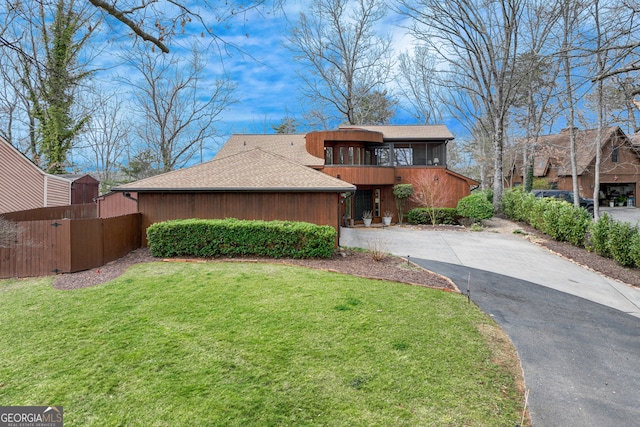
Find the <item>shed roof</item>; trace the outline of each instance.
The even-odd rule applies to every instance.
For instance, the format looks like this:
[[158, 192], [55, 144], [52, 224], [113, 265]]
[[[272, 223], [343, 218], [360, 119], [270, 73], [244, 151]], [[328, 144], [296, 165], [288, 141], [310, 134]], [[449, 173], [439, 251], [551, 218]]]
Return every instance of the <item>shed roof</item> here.
[[211, 161], [187, 168], [173, 171], [116, 187], [113, 191], [168, 192], [256, 191], [351, 192], [355, 191], [355, 186], [285, 158], [258, 148], [248, 151], [240, 152], [220, 158], [217, 156]]

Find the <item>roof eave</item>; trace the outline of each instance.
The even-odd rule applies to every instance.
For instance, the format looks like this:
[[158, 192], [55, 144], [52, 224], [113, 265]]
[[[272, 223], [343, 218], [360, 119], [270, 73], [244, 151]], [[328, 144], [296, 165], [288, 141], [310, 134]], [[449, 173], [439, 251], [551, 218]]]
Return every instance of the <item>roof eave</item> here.
[[356, 192], [356, 186], [350, 186], [348, 187], [304, 187], [306, 188], [292, 187], [240, 188], [236, 187], [222, 188], [218, 187], [214, 188], [111, 188], [113, 192], [166, 193], [193, 193], [246, 192], [331, 192]]

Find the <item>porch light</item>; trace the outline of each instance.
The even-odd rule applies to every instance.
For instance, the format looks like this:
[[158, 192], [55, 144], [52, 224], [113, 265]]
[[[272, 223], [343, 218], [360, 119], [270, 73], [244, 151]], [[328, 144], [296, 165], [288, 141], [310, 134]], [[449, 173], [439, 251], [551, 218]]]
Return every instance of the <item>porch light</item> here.
[[396, 179], [396, 181], [400, 182], [402, 179], [402, 177], [401, 176], [397, 176]]
[[439, 158], [435, 157], [437, 158], [434, 158], [434, 163], [435, 165], [439, 165]]

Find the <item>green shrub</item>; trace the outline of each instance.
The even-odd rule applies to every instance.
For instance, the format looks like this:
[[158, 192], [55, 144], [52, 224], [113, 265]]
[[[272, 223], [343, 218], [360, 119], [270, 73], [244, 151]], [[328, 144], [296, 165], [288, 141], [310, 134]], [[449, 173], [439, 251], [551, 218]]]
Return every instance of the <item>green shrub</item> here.
[[632, 249], [632, 244], [637, 238], [635, 237], [639, 232], [637, 227], [627, 222], [618, 222], [614, 221], [611, 226], [607, 245], [612, 258], [617, 262], [623, 266], [633, 266], [635, 261]]
[[457, 211], [460, 216], [477, 221], [493, 217], [494, 213], [493, 205], [489, 201], [486, 194], [482, 192], [474, 193], [459, 200], [457, 207]]
[[613, 220], [609, 214], [603, 213], [596, 222], [591, 225], [589, 232], [589, 237], [586, 245], [586, 249], [604, 257], [611, 258], [611, 254], [608, 246], [608, 242], [611, 231], [611, 228], [613, 224]]
[[458, 223], [459, 216], [455, 208], [413, 208], [407, 214], [407, 221], [411, 224], [432, 224], [432, 214], [436, 224], [451, 225], [457, 225]]
[[413, 195], [414, 189], [412, 184], [396, 184], [393, 188], [393, 192], [395, 199], [398, 215], [398, 220], [401, 225], [405, 214], [405, 210], [406, 202], [409, 197]]
[[157, 257], [193, 256], [197, 257], [242, 256], [262, 256], [275, 258], [288, 257], [296, 258], [331, 257], [335, 248], [336, 230], [332, 227], [301, 222], [279, 221], [245, 221], [234, 219], [214, 219], [210, 220], [191, 219], [187, 220], [177, 220], [153, 224], [146, 230], [151, 254]]
[[549, 181], [547, 179], [543, 178], [534, 178], [533, 181], [532, 185], [532, 189], [538, 189], [542, 190], [551, 189], [551, 185]]
[[630, 244], [630, 255], [633, 260], [634, 266], [640, 268], [640, 232], [634, 233], [631, 239]]
[[557, 236], [556, 240], [568, 242], [575, 246], [584, 246], [587, 238], [589, 229], [592, 223], [592, 217], [585, 209], [566, 202], [561, 202], [556, 225], [557, 229], [555, 233]]
[[[559, 226], [562, 207], [567, 203], [556, 199], [540, 199], [536, 202], [544, 208], [537, 211], [542, 219], [538, 218], [538, 229], [555, 240], [561, 240], [562, 231]], [[540, 203], [544, 201], [544, 203]]]
[[492, 204], [493, 204], [494, 195], [494, 191], [492, 189], [489, 189], [482, 191], [483, 195], [484, 193], [486, 197], [488, 202]]
[[505, 191], [502, 199], [500, 209], [507, 217], [515, 221], [520, 221], [529, 222], [532, 207], [535, 201], [535, 198], [532, 193], [523, 193], [522, 187], [517, 187], [517, 188]]

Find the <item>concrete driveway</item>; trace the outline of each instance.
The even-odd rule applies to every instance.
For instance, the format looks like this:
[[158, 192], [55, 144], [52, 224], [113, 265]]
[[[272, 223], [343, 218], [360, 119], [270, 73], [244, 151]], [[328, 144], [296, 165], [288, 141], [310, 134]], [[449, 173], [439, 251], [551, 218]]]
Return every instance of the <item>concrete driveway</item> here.
[[640, 302], [640, 291], [580, 267], [533, 244], [519, 236], [482, 232], [458, 231], [422, 231], [396, 226], [382, 229], [346, 228], [341, 230], [341, 245], [368, 248], [372, 243], [385, 245], [390, 253], [406, 257], [428, 269], [449, 277], [465, 292], [470, 277], [472, 300], [495, 319], [509, 335], [520, 355], [527, 386], [530, 390], [530, 412], [535, 426], [577, 426], [640, 425]]
[[604, 207], [600, 206], [600, 214], [605, 212], [611, 215], [613, 219], [623, 222], [628, 222], [634, 225], [640, 225], [640, 208], [632, 207], [616, 207], [612, 208], [608, 207]]

